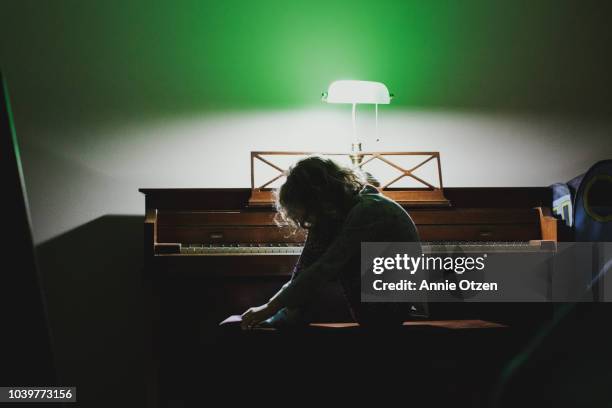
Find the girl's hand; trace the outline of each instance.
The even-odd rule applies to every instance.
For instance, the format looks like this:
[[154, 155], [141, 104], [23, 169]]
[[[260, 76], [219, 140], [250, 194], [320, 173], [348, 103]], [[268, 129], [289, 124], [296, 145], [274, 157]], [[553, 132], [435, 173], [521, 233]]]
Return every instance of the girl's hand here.
[[261, 322], [276, 314], [279, 309], [275, 303], [272, 301], [263, 305], [249, 308], [246, 312], [242, 314], [241, 328], [246, 330], [247, 329], [251, 329]]

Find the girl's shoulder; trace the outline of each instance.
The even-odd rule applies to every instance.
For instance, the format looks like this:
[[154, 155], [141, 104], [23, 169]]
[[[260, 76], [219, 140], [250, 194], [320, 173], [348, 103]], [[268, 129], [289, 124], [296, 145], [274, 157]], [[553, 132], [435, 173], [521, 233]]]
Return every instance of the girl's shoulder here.
[[399, 204], [383, 195], [374, 186], [365, 186], [360, 192], [358, 196], [356, 205], [353, 208], [351, 212], [361, 217], [366, 215], [370, 215], [374, 217], [378, 217], [388, 215], [406, 214], [406, 212]]

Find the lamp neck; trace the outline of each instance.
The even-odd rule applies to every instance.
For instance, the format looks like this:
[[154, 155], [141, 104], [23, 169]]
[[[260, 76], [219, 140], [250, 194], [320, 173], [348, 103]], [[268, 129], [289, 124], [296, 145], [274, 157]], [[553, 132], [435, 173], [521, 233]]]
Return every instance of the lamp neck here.
[[359, 143], [358, 136], [357, 138], [356, 121], [356, 103], [353, 103], [352, 106], [352, 118], [353, 138], [353, 144]]

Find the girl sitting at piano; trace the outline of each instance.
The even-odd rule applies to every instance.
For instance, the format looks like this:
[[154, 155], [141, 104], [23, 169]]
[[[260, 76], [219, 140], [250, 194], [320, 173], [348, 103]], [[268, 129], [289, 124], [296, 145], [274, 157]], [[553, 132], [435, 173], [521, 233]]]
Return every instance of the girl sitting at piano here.
[[376, 188], [366, 182], [363, 175], [352, 169], [340, 166], [330, 159], [317, 156], [311, 156], [297, 162], [289, 171], [285, 182], [280, 188], [277, 195], [277, 210], [282, 223], [307, 230], [307, 238], [301, 255], [293, 270], [292, 277], [266, 304], [248, 309], [242, 316], [242, 329], [250, 329], [260, 324], [270, 327], [283, 328], [300, 326], [308, 323], [306, 318], [308, 306], [317, 299], [317, 291], [328, 281], [338, 278], [355, 321], [365, 326], [381, 326], [400, 325], [404, 318], [401, 305], [390, 303], [360, 303], [361, 289], [360, 262], [361, 242], [412, 242], [420, 240], [416, 226], [406, 211], [398, 204], [380, 194]]

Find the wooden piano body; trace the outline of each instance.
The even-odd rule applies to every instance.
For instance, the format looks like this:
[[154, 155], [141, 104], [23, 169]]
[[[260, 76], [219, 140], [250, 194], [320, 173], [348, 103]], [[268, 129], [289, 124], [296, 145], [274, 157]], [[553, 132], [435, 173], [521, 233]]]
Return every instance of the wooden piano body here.
[[[208, 276], [257, 275], [288, 275], [292, 268], [286, 269], [284, 261], [289, 260], [290, 267], [299, 251], [295, 249], [304, 243], [305, 235], [301, 232], [293, 234], [276, 224], [274, 208], [268, 207], [248, 207], [250, 189], [141, 189], [146, 201], [145, 236], [145, 262], [148, 268], [176, 268], [186, 273], [192, 269]], [[406, 207], [418, 228], [421, 240], [425, 242], [526, 242], [538, 240], [558, 241], [558, 222], [549, 214], [550, 192], [548, 188], [448, 188], [444, 191], [452, 203], [450, 207], [411, 208]], [[243, 267], [236, 269], [220, 269], [215, 266], [221, 257], [229, 257], [222, 262], [234, 262]], [[227, 251], [217, 251], [218, 256], [203, 258], [199, 255], [214, 255], [214, 249], [226, 247]], [[258, 262], [269, 267], [262, 269], [248, 262]], [[292, 249], [273, 249], [284, 246]]]
[[[230, 315], [242, 313], [248, 307], [265, 303], [289, 278], [306, 236], [302, 233], [291, 234], [274, 223], [275, 211], [270, 207], [248, 207], [251, 189], [141, 189], [146, 201], [146, 212], [144, 228], [145, 274], [153, 289], [152, 320], [154, 324], [153, 341], [160, 372], [166, 379], [162, 383], [172, 382], [176, 371], [184, 369], [180, 362], [191, 361], [196, 350], [218, 350], [217, 336], [218, 324]], [[416, 224], [422, 240], [432, 244], [448, 241], [489, 245], [492, 251], [501, 242], [516, 249], [538, 250], [541, 240], [556, 241], [559, 237], [557, 220], [550, 216], [547, 207], [552, 200], [549, 188], [445, 188], [445, 194], [452, 206], [433, 208], [406, 208]], [[322, 319], [329, 321], [348, 321], [350, 315], [337, 287], [332, 284], [323, 290]], [[479, 304], [461, 304], [461, 309], [452, 304], [450, 310], [461, 312], [459, 317], [504, 321], [509, 311], [503, 305], [486, 305], [487, 316], [478, 315], [482, 309]], [[517, 306], [513, 304], [509, 314], [516, 313]], [[530, 305], [520, 305], [520, 310], [525, 311]], [[432, 316], [438, 319], [457, 316]]]
[[[146, 211], [144, 235], [146, 276], [155, 277], [158, 287], [167, 291], [176, 285], [176, 293], [169, 296], [174, 306], [189, 297], [185, 291], [192, 291], [206, 313], [199, 313], [199, 320], [213, 325], [231, 314], [241, 313], [247, 307], [265, 302], [290, 276], [293, 266], [297, 260], [305, 237], [301, 232], [293, 234], [275, 223], [275, 210], [270, 207], [248, 207], [251, 189], [141, 189], [146, 201]], [[533, 249], [541, 240], [557, 241], [559, 224], [546, 207], [552, 202], [549, 188], [446, 188], [444, 192], [452, 204], [448, 207], [430, 208], [406, 208], [417, 225], [422, 242], [478, 242], [496, 248], [496, 243], [515, 243]], [[349, 317], [343, 311], [338, 316]], [[193, 310], [194, 306], [185, 309]]]
[[[274, 208], [268, 207], [248, 207], [250, 189], [139, 189], [145, 196], [145, 215], [144, 234], [145, 264], [148, 271], [156, 273], [173, 271], [177, 273], [195, 273], [200, 277], [246, 276], [289, 276], [305, 237], [303, 232], [293, 233], [276, 225]], [[550, 213], [551, 194], [549, 188], [528, 188], [448, 188], [444, 191], [452, 203], [450, 207], [430, 208], [406, 208], [417, 226], [422, 241], [429, 242], [501, 242], [558, 241], [560, 224]], [[228, 251], [220, 251], [214, 256], [203, 257], [200, 255], [215, 255], [213, 250], [206, 251], [206, 247], [226, 247]], [[281, 247], [289, 247], [285, 252]]]

